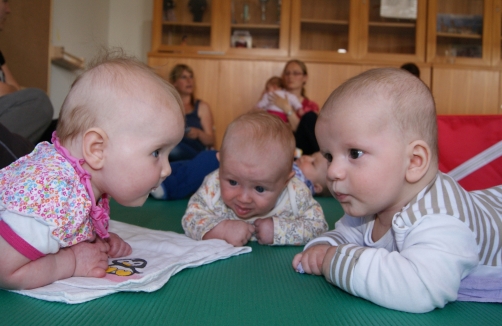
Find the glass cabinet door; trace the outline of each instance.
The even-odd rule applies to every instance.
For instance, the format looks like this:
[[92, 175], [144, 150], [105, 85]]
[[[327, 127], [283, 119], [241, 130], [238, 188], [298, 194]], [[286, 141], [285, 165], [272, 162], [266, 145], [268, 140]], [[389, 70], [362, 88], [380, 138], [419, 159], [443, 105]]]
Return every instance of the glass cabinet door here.
[[226, 20], [225, 33], [227, 37], [227, 53], [232, 54], [247, 55], [287, 55], [287, 51], [289, 40], [290, 0], [226, 0], [226, 5], [230, 7], [230, 12], [224, 19]]
[[366, 40], [366, 44], [361, 50], [361, 58], [366, 58], [393, 61], [425, 61], [426, 11], [426, 0], [362, 0], [363, 4], [361, 12], [362, 17], [361, 21], [368, 26], [361, 26], [361, 33], [360, 38]]
[[355, 31], [353, 24], [355, 24], [357, 19], [357, 10], [354, 6], [358, 4], [350, 0], [295, 0], [292, 5], [291, 50], [291, 56], [311, 56], [318, 57], [329, 56], [330, 58], [339, 57], [352, 57], [357, 53], [356, 44], [356, 38], [352, 35]]
[[202, 50], [214, 50], [213, 14], [215, 3], [219, 0], [155, 0], [154, 7], [152, 46], [152, 51], [177, 53], [190, 52], [196, 52]]
[[492, 20], [491, 9], [493, 5], [493, 0], [434, 0], [429, 3], [429, 45], [427, 61], [431, 62], [451, 64], [476, 64], [489, 65], [491, 60], [490, 41], [491, 26]]

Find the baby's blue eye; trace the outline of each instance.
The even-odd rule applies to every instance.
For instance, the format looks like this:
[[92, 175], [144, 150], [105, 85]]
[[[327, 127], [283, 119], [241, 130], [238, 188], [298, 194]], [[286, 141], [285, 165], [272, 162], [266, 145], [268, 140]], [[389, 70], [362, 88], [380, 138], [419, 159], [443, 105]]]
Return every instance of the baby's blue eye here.
[[363, 155], [363, 151], [362, 150], [354, 149], [350, 149], [349, 153], [350, 157], [350, 158], [355, 159], [359, 158]]
[[153, 152], [152, 155], [155, 157], [159, 157], [159, 150], [157, 150]]
[[331, 154], [327, 153], [325, 154], [324, 155], [325, 159], [329, 162], [327, 163], [331, 163], [333, 158]]
[[256, 189], [255, 190], [259, 193], [263, 193], [265, 190], [262, 186], [258, 186], [254, 188]]
[[238, 183], [234, 180], [229, 180], [229, 184], [232, 186], [238, 185], [236, 184]]

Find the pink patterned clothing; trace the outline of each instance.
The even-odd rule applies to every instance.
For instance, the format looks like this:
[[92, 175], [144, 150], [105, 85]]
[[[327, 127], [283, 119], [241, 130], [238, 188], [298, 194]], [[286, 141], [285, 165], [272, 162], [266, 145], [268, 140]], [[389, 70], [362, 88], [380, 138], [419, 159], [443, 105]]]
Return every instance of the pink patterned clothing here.
[[71, 246], [81, 242], [94, 239], [96, 231], [102, 238], [107, 237], [108, 217], [108, 197], [104, 194], [97, 207], [94, 203], [94, 196], [89, 182], [90, 176], [81, 166], [82, 162], [70, 156], [67, 150], [60, 146], [57, 138], [53, 138], [54, 145], [47, 142], [41, 143], [28, 155], [18, 160], [0, 171], [0, 235], [13, 247], [28, 258], [34, 260], [48, 254], [58, 252], [60, 248]]

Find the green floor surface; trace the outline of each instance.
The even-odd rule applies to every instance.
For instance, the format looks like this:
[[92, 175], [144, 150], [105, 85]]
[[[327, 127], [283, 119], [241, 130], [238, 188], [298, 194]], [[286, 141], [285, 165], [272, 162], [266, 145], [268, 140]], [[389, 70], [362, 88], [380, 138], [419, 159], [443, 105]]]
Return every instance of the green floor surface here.
[[[411, 314], [386, 309], [360, 298], [355, 297], [327, 283], [323, 277], [297, 274], [291, 267], [291, 259], [303, 247], [269, 247], [251, 243], [252, 252], [192, 269], [186, 269], [173, 276], [165, 286], [153, 293], [117, 293], [82, 304], [72, 305], [42, 301], [6, 291], [0, 289], [0, 325], [303, 325], [486, 325], [502, 325], [502, 304], [454, 302], [426, 314]], [[126, 208], [112, 202], [112, 219], [155, 229], [182, 232], [180, 220], [186, 206], [187, 200], [165, 202], [149, 199], [142, 208]], [[339, 205], [333, 198], [319, 198], [325, 212], [330, 228], [343, 213]]]

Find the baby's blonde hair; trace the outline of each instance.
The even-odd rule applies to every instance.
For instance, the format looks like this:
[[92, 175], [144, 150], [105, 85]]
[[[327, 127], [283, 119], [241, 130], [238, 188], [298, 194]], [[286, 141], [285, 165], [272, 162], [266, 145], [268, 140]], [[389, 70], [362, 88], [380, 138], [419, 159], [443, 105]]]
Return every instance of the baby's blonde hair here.
[[242, 115], [229, 124], [225, 132], [220, 150], [221, 156], [224, 157], [225, 153], [229, 150], [230, 146], [236, 142], [246, 148], [255, 149], [262, 149], [264, 145], [276, 142], [283, 151], [283, 153], [269, 153], [263, 152], [262, 155], [272, 155], [279, 158], [278, 161], [282, 160], [281, 154], [285, 156], [284, 160], [287, 162], [285, 168], [290, 170], [293, 163], [295, 147], [295, 141], [293, 133], [290, 127], [279, 118], [266, 112], [260, 111], [254, 111]]
[[90, 128], [97, 126], [99, 117], [109, 113], [112, 108], [120, 104], [109, 101], [127, 94], [137, 94], [139, 88], [144, 92], [145, 86], [144, 81], [148, 80], [160, 87], [151, 91], [151, 98], [162, 99], [169, 96], [171, 102], [177, 103], [178, 108], [172, 108], [179, 111], [184, 118], [182, 101], [176, 89], [147, 66], [133, 57], [125, 55], [121, 48], [112, 50], [104, 50], [91, 62], [86, 70], [74, 81], [62, 106], [58, 121], [57, 134], [62, 144], [66, 141], [70, 141], [81, 135]]
[[349, 79], [336, 89], [332, 93], [324, 105], [320, 113], [320, 117], [324, 117], [330, 114], [336, 107], [339, 101], [361, 96], [372, 96], [372, 94], [383, 94], [389, 100], [390, 106], [390, 112], [395, 120], [398, 128], [403, 135], [409, 135], [425, 141], [429, 146], [432, 152], [432, 161], [437, 164], [438, 155], [436, 110], [433, 97], [428, 87], [417, 77], [402, 69], [394, 68], [378, 68], [369, 70]]

